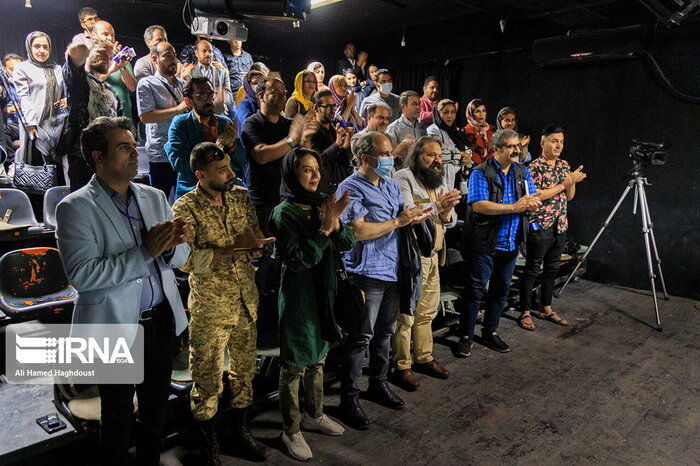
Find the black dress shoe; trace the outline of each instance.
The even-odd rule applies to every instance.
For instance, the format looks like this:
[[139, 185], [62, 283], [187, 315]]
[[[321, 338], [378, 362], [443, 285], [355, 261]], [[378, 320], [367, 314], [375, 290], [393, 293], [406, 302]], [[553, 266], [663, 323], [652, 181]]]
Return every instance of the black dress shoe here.
[[506, 353], [511, 351], [509, 347], [500, 337], [495, 331], [488, 331], [484, 329], [482, 332], [482, 337], [486, 344], [493, 349], [497, 351], [502, 353]]
[[386, 381], [382, 382], [370, 384], [367, 393], [367, 397], [368, 399], [388, 408], [399, 410], [403, 409], [404, 405], [403, 400], [391, 390]]
[[360, 404], [357, 396], [353, 396], [346, 398], [342, 398], [339, 408], [340, 410], [340, 419], [347, 425], [358, 430], [368, 430], [370, 423]]

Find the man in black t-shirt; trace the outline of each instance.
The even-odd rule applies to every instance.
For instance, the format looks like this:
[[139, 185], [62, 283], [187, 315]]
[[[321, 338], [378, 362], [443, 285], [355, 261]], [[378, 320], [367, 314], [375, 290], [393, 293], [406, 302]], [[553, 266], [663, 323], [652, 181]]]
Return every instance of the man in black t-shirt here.
[[318, 122], [306, 120], [300, 115], [291, 120], [281, 115], [286, 102], [286, 90], [284, 82], [277, 78], [267, 78], [256, 84], [255, 91], [260, 104], [260, 110], [246, 119], [243, 127], [241, 139], [249, 160], [249, 197], [255, 208], [261, 230], [268, 235], [267, 224], [272, 210], [280, 201], [279, 190], [281, 182], [281, 173], [282, 159], [290, 149], [301, 144], [310, 147], [310, 136], [318, 130]]

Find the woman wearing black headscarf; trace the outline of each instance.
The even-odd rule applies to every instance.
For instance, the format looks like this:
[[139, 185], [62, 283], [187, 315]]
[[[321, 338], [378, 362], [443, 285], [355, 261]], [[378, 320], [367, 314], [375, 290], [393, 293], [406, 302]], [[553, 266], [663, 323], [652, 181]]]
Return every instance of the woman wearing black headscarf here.
[[[51, 59], [51, 38], [45, 33], [36, 31], [31, 33], [26, 37], [25, 44], [28, 59], [16, 65], [13, 78], [17, 93], [20, 99], [20, 106], [27, 125], [27, 130], [35, 139], [34, 146], [46, 156], [53, 157], [56, 146], [60, 137], [62, 126], [66, 116], [67, 100], [64, 95], [62, 68]], [[24, 145], [28, 143], [28, 136], [22, 127], [20, 139]], [[32, 164], [42, 164], [41, 157], [31, 159]]]
[[[328, 198], [317, 191], [321, 176], [321, 156], [313, 150], [299, 147], [289, 151], [283, 160], [280, 193], [283, 200], [271, 213], [270, 227], [277, 239], [276, 246], [282, 266], [278, 306], [281, 368], [279, 394], [284, 429], [282, 440], [293, 457], [300, 460], [306, 460], [312, 457], [311, 451], [299, 429], [320, 431], [329, 435], [340, 435], [345, 431], [340, 425], [323, 414], [323, 366], [327, 352], [341, 337], [332, 312], [337, 287], [336, 276], [340, 251], [350, 250], [354, 245], [355, 239], [351, 229], [339, 221], [339, 217], [348, 205], [349, 197], [346, 193], [340, 199]], [[301, 419], [299, 407], [299, 385], [303, 381], [305, 397], [305, 416]]]
[[465, 166], [469, 167], [472, 166], [471, 151], [467, 146], [467, 140], [466, 136], [456, 125], [457, 108], [455, 102], [449, 99], [444, 99], [438, 102], [433, 112], [433, 119], [434, 123], [427, 128], [427, 133], [442, 143], [442, 158], [444, 169], [444, 177], [446, 185], [450, 188], [455, 187], [456, 174]]

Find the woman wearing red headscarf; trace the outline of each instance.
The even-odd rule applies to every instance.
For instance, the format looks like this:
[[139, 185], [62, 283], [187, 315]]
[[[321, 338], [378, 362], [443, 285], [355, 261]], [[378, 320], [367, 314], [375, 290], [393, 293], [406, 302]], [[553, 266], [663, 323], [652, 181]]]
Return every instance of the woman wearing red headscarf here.
[[462, 130], [466, 135], [467, 141], [467, 146], [472, 150], [472, 160], [478, 165], [487, 159], [492, 157], [491, 138], [497, 127], [486, 122], [486, 117], [487, 113], [485, 104], [479, 99], [474, 99], [467, 104], [466, 115], [468, 123]]

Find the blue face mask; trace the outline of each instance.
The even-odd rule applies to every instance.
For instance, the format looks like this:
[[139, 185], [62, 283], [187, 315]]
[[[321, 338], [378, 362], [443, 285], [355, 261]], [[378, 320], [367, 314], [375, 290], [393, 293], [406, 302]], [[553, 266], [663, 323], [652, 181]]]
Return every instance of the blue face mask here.
[[388, 175], [394, 166], [394, 161], [393, 157], [390, 156], [386, 157], [377, 157], [378, 162], [378, 166], [375, 168], [373, 168], [376, 174], [383, 177]]

